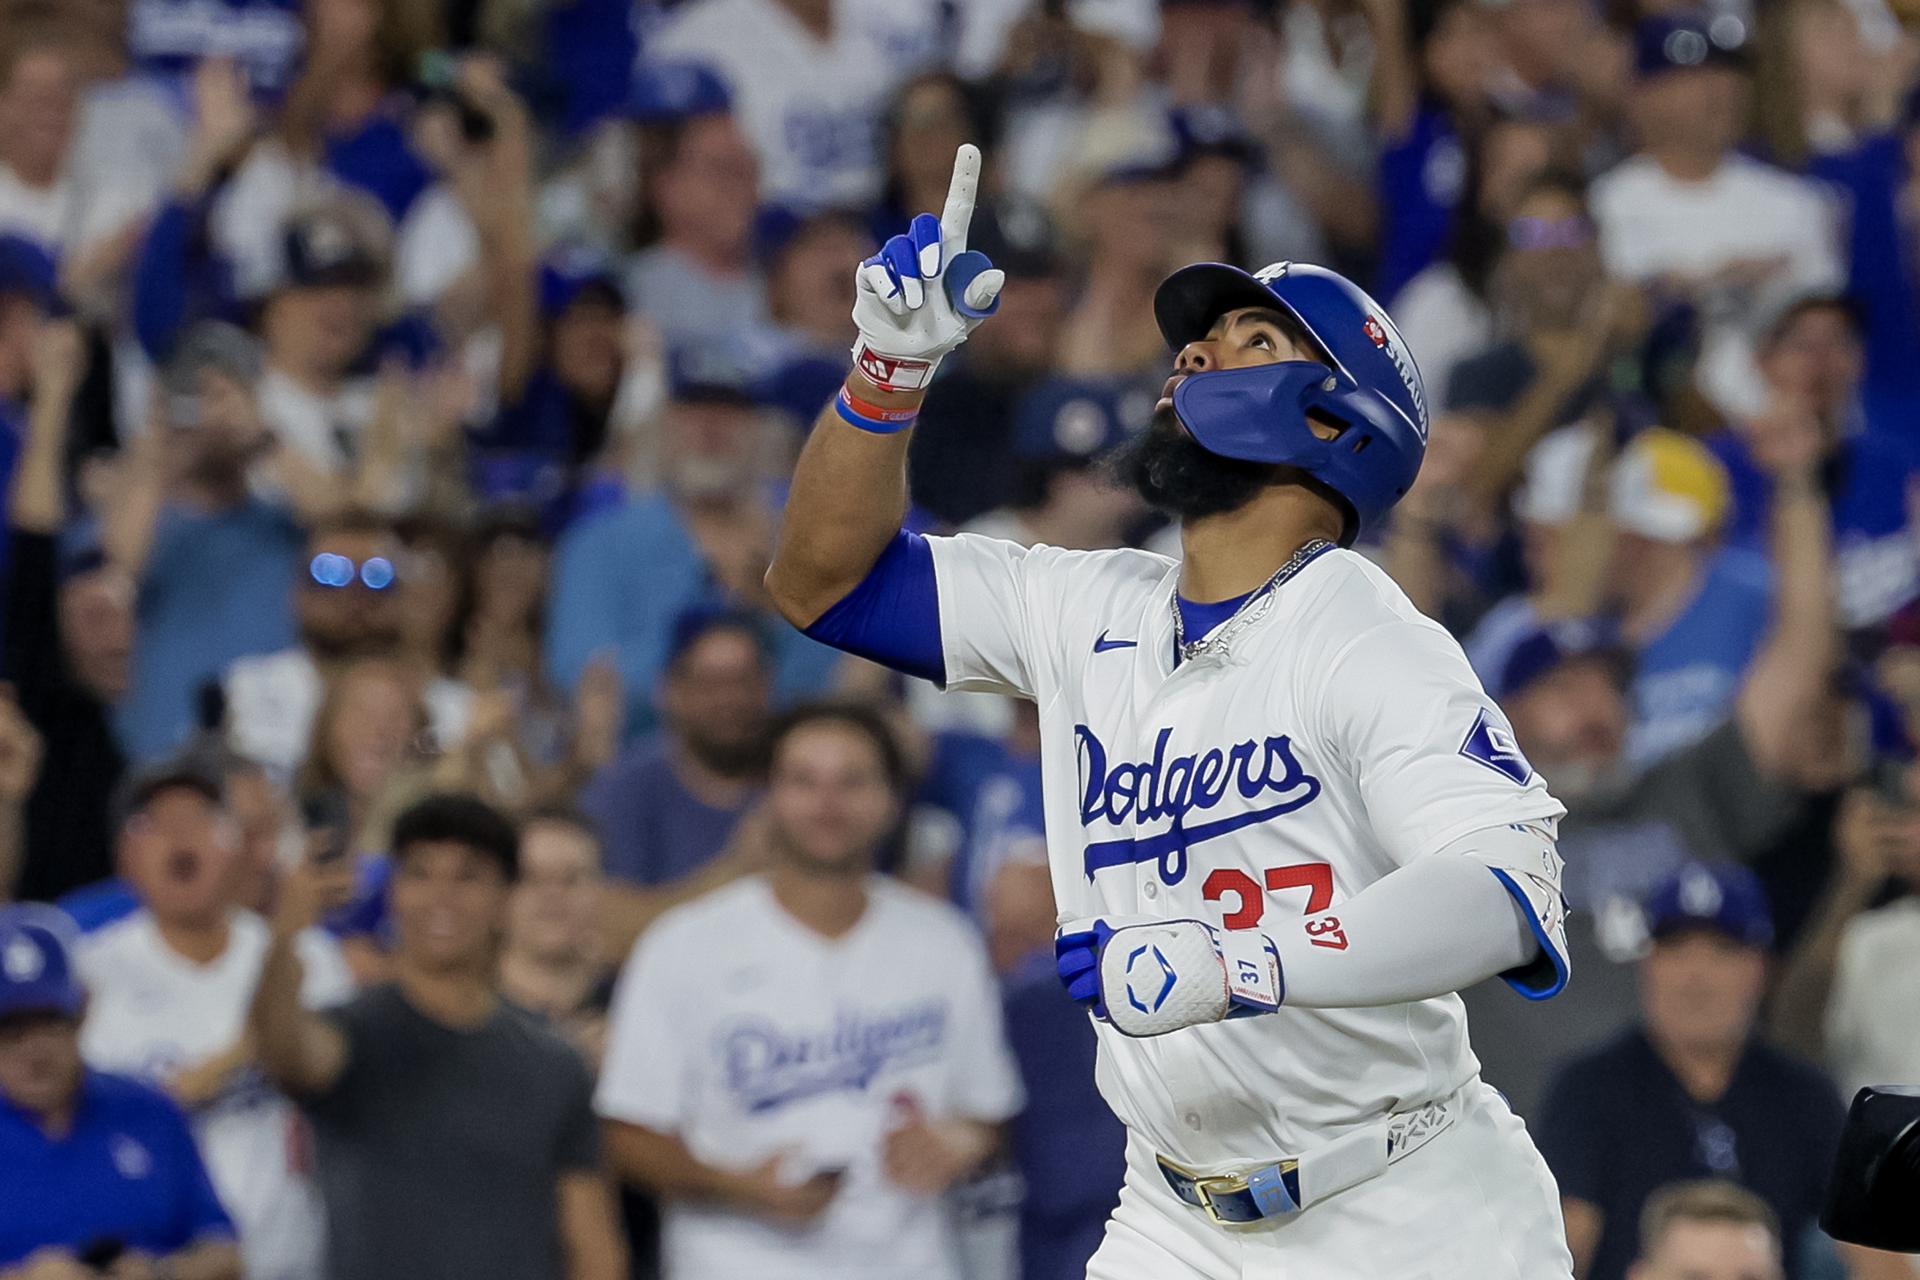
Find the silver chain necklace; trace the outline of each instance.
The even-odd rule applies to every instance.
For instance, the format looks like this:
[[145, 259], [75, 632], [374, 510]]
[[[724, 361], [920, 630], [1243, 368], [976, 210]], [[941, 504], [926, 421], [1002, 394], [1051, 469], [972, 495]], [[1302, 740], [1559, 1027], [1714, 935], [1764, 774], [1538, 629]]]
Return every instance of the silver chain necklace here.
[[1233, 639], [1250, 625], [1264, 617], [1271, 607], [1278, 587], [1295, 575], [1308, 563], [1334, 545], [1325, 539], [1315, 538], [1302, 545], [1219, 626], [1201, 638], [1189, 643], [1185, 641], [1185, 631], [1177, 590], [1170, 598], [1176, 648], [1183, 661], [1191, 662], [1204, 655], [1228, 656]]

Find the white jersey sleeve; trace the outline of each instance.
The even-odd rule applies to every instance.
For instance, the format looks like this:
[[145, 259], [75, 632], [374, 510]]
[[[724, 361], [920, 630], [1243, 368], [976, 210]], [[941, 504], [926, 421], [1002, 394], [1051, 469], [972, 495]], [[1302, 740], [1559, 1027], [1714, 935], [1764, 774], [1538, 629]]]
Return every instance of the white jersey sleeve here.
[[1319, 711], [1322, 738], [1345, 762], [1357, 782], [1375, 837], [1395, 862], [1404, 865], [1472, 831], [1498, 825], [1557, 818], [1565, 812], [1519, 750], [1507, 720], [1479, 684], [1456, 640], [1427, 619], [1398, 619], [1370, 628], [1339, 649], [1325, 673]]
[[1030, 547], [977, 534], [926, 538], [933, 557], [947, 687], [954, 689], [998, 692], [1033, 698], [1059, 685], [1062, 654], [1070, 637], [1093, 641], [1113, 608], [1116, 591], [1127, 583], [1166, 577], [1174, 563], [1163, 557], [1131, 549], [1091, 552], [1070, 551], [1043, 545]]
[[601, 1116], [668, 1133], [680, 1132], [686, 1120], [687, 1094], [681, 1035], [674, 1029], [694, 1024], [676, 1020], [687, 986], [680, 968], [672, 919], [656, 924], [636, 945], [618, 980], [608, 1019], [607, 1044], [594, 1105]]

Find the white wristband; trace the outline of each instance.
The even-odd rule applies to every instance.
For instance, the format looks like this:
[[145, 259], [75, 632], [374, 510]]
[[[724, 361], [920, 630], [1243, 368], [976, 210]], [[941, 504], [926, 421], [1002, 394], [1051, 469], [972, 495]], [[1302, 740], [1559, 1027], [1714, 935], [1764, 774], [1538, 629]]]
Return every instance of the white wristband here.
[[877, 352], [862, 336], [852, 348], [853, 365], [867, 380], [880, 389], [888, 391], [924, 390], [928, 385], [939, 362], [939, 356], [932, 359], [892, 356]]

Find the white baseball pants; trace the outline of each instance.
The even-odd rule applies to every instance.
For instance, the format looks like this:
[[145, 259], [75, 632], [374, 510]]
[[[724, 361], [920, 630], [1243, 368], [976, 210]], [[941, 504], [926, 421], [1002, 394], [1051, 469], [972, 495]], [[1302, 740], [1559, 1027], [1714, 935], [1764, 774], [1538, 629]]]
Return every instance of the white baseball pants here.
[[1172, 1194], [1145, 1144], [1129, 1136], [1127, 1178], [1101, 1245], [1089, 1265], [1088, 1280], [1573, 1280], [1556, 1184], [1519, 1120], [1496, 1091], [1480, 1082], [1469, 1087], [1461, 1120], [1377, 1176], [1292, 1215], [1240, 1226], [1220, 1226]]

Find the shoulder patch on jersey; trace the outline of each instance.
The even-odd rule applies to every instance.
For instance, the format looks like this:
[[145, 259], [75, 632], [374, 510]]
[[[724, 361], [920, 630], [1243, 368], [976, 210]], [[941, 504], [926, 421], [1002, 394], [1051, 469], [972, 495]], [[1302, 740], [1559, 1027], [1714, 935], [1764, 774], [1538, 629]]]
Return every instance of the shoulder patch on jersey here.
[[1492, 710], [1482, 708], [1470, 732], [1459, 750], [1459, 754], [1498, 772], [1517, 784], [1524, 785], [1533, 777], [1533, 769], [1522, 753], [1510, 729], [1496, 719]]

